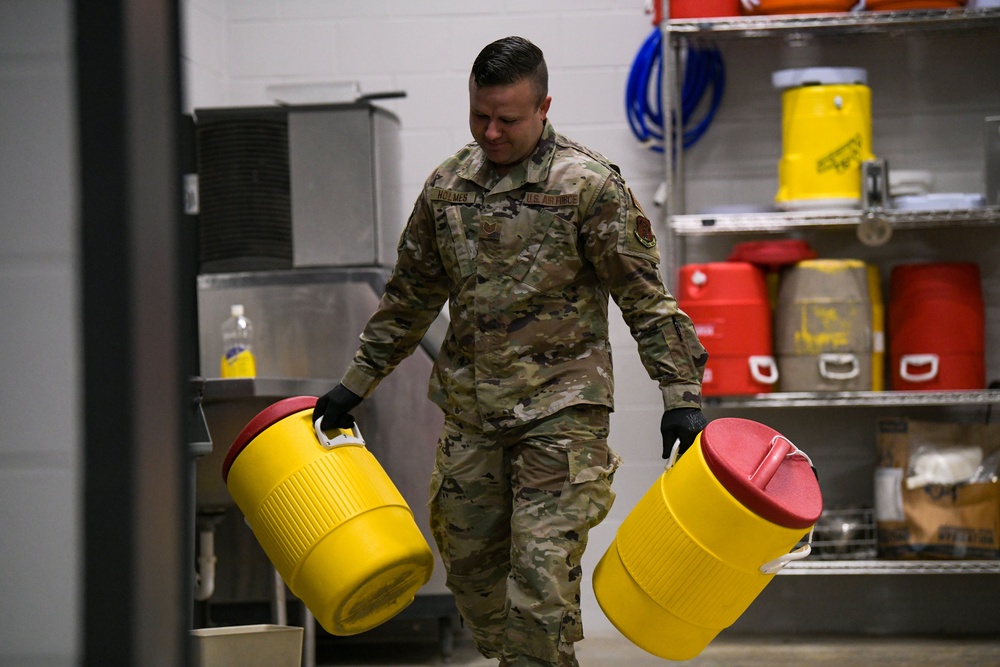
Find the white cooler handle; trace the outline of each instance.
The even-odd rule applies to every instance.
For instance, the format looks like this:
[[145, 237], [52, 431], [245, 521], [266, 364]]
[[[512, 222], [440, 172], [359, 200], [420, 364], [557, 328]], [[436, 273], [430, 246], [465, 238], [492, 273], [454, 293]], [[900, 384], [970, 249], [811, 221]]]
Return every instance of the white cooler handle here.
[[[852, 354], [823, 353], [819, 355], [819, 371], [821, 376], [827, 379], [834, 380], [849, 380], [858, 376], [860, 372], [860, 367], [857, 357]], [[846, 371], [841, 372], [830, 369], [829, 366], [842, 366], [850, 364], [850, 369]]]
[[[774, 358], [770, 356], [756, 355], [751, 355], [749, 359], [750, 372], [755, 381], [765, 384], [773, 384], [777, 382], [778, 378], [778, 370]], [[767, 374], [763, 373], [766, 369]]]
[[810, 555], [811, 551], [812, 529], [809, 535], [809, 542], [801, 547], [787, 554], [781, 556], [760, 566], [759, 571], [763, 574], [768, 575], [775, 574], [791, 562], [803, 559]]
[[326, 449], [332, 449], [336, 447], [348, 445], [356, 445], [365, 446], [365, 442], [356, 423], [352, 426], [352, 434], [348, 435], [338, 428], [339, 434], [331, 439], [320, 427], [322, 417], [315, 419], [314, 426], [317, 437], [321, 445]]
[[665, 471], [670, 470], [676, 462], [678, 456], [680, 444], [680, 440], [678, 437], [674, 442], [671, 449], [667, 462], [665, 465]]
[[[923, 382], [928, 381], [936, 377], [939, 369], [939, 357], [935, 354], [916, 354], [912, 355], [903, 355], [900, 360], [900, 375], [902, 379], [911, 382]], [[929, 371], [922, 373], [911, 373], [909, 369], [911, 365], [917, 367], [930, 366]]]

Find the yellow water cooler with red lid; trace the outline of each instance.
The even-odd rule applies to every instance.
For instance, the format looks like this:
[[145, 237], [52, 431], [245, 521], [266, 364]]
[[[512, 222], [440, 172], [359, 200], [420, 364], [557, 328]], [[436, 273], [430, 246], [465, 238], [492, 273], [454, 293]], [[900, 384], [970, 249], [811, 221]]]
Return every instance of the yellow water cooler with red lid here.
[[615, 539], [598, 564], [593, 575], [594, 594], [607, 617], [631, 642], [654, 655], [671, 660], [688, 660], [698, 655], [722, 630], [734, 623], [781, 568], [791, 561], [809, 555], [809, 544], [791, 551], [817, 521], [822, 510], [822, 495], [809, 457], [786, 438], [765, 424], [738, 418], [713, 419], [699, 435], [690, 449], [665, 471], [623, 521]]
[[417, 591], [430, 579], [434, 557], [407, 504], [357, 432], [336, 431], [333, 437], [317, 429], [311, 420], [316, 397], [298, 396], [284, 399], [263, 410], [245, 426], [228, 451], [223, 466], [223, 479], [260, 545], [293, 594], [300, 598], [326, 631], [336, 636], [362, 633], [390, 619], [413, 601]]

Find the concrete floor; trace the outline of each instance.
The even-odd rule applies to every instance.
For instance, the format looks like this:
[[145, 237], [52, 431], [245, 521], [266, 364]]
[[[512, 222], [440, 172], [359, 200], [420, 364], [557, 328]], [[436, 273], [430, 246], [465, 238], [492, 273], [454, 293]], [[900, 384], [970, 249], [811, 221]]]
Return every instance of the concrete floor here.
[[[699, 667], [864, 667], [872, 664], [882, 667], [994, 667], [1000, 664], [1000, 639], [969, 638], [736, 638], [719, 637], [696, 658], [682, 662], [664, 660], [642, 651], [621, 635], [589, 636], [577, 646], [581, 667], [661, 667], [672, 664]], [[466, 632], [460, 631], [455, 634], [454, 651], [450, 661], [444, 662], [436, 642], [326, 645], [317, 649], [317, 666], [322, 667], [421, 667], [435, 665], [454, 667], [484, 667], [498, 663], [479, 656]]]

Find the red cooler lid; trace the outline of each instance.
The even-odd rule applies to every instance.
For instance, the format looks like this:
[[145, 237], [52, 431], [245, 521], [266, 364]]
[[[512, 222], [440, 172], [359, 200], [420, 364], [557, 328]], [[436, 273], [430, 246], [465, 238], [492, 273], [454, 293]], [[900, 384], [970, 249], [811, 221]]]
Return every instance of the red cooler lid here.
[[273, 424], [290, 415], [303, 410], [315, 407], [318, 397], [308, 396], [298, 396], [283, 399], [266, 408], [255, 416], [242, 430], [232, 444], [223, 462], [222, 471], [223, 482], [227, 482], [229, 470], [237, 457], [250, 442], [258, 435]]
[[701, 448], [709, 468], [726, 490], [746, 508], [772, 523], [790, 528], [808, 528], [816, 522], [822, 510], [822, 498], [818, 482], [808, 458], [783, 436], [772, 428], [754, 421], [737, 418], [724, 418], [711, 421], [701, 433]]
[[803, 260], [816, 258], [818, 254], [806, 241], [791, 239], [779, 239], [781, 240], [744, 242], [735, 244], [727, 261], [742, 261], [767, 267], [773, 270], [784, 266], [791, 265]]

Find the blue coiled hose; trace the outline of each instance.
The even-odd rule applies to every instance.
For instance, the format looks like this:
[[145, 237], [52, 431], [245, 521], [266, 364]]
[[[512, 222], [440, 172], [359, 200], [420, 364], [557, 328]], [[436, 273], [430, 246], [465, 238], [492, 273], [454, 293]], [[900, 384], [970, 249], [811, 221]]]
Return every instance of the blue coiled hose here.
[[[660, 30], [656, 27], [642, 45], [633, 62], [626, 88], [626, 110], [630, 126], [634, 135], [654, 151], [663, 152], [664, 118], [662, 87], [663, 68]], [[681, 91], [682, 144], [685, 149], [693, 145], [702, 137], [718, 109], [724, 92], [725, 76], [723, 61], [717, 48], [713, 46], [693, 46], [688, 47]], [[696, 123], [692, 116], [710, 87], [711, 97], [705, 114]]]

